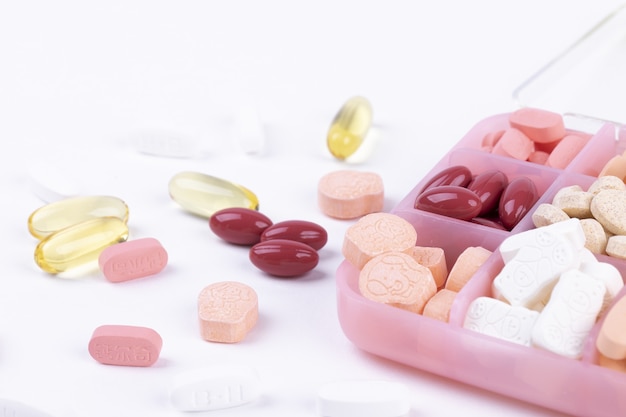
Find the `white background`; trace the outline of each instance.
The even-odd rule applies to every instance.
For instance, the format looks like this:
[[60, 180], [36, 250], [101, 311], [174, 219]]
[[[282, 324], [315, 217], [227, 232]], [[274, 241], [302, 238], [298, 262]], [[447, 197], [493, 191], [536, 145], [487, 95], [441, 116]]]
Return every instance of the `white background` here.
[[[486, 392], [364, 353], [345, 339], [336, 317], [335, 270], [341, 260], [343, 233], [352, 222], [329, 219], [317, 208], [316, 187], [320, 176], [337, 169], [351, 168], [378, 172], [385, 183], [385, 210], [390, 210], [475, 123], [488, 116], [513, 110], [512, 90], [622, 2], [617, 0], [504, 2], [500, 1], [320, 1], [304, 3], [281, 1], [100, 1], [1, 1], [0, 6], [0, 184], [2, 191], [0, 305], [0, 397], [18, 399], [57, 416], [181, 416], [168, 403], [168, 387], [176, 373], [221, 362], [239, 362], [255, 367], [263, 382], [264, 397], [254, 405], [207, 415], [315, 416], [315, 392], [324, 382], [356, 378], [385, 378], [406, 383], [412, 391], [411, 417], [464, 416], [557, 416], [553, 412]], [[28, 171], [36, 165], [53, 175], [69, 175], [80, 194], [112, 194], [129, 204], [131, 239], [151, 236], [160, 240], [171, 257], [166, 270], [157, 276], [113, 285], [97, 274], [78, 279], [59, 278], [40, 271], [32, 260], [36, 241], [27, 233], [27, 216], [44, 203], [30, 189]], [[321, 250], [319, 266], [305, 277], [290, 280], [267, 277], [249, 262], [247, 249], [226, 244], [213, 235], [205, 220], [186, 214], [168, 197], [167, 184], [172, 175], [184, 170], [200, 171], [241, 184], [258, 194], [261, 211], [275, 221], [298, 219], [317, 222], [327, 229], [330, 242]], [[197, 327], [196, 296], [205, 285], [222, 280], [238, 280], [253, 286], [259, 295], [260, 322], [242, 343], [225, 345], [202, 341]], [[102, 366], [89, 357], [86, 346], [94, 329], [101, 324], [126, 324], [153, 327], [164, 340], [160, 359], [151, 369]], [[358, 94], [371, 99], [378, 138], [367, 161], [350, 165], [332, 158], [324, 146], [330, 120], [346, 99]], [[202, 151], [194, 158], [178, 159], [147, 156], [130, 147], [130, 137], [148, 128], [197, 141]], [[262, 154], [243, 154], [237, 142], [235, 117], [244, 105], [256, 108], [268, 142]]]

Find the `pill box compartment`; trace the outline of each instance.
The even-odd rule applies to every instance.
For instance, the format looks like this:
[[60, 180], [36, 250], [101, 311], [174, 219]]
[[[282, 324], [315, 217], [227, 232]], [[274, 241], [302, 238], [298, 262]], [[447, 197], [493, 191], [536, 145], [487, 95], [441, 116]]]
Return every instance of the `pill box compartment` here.
[[[417, 230], [417, 245], [444, 247], [449, 270], [463, 249], [472, 246], [481, 246], [495, 252], [454, 299], [448, 324], [443, 322], [369, 300], [361, 296], [358, 287], [358, 269], [345, 260], [337, 270], [338, 313], [341, 326], [346, 336], [356, 345], [366, 351], [411, 366], [508, 396], [577, 416], [614, 416], [626, 408], [626, 399], [616, 393], [626, 392], [626, 374], [597, 365], [598, 356], [595, 347], [595, 340], [601, 321], [597, 322], [586, 343], [583, 357], [576, 361], [539, 348], [522, 346], [462, 328], [469, 304], [479, 296], [492, 296], [491, 283], [504, 265], [497, 248], [508, 235], [535, 228], [530, 215], [539, 204], [551, 201], [556, 192], [563, 187], [576, 184], [585, 189], [594, 181], [602, 165], [618, 152], [623, 144], [615, 139], [615, 125], [607, 124], [591, 137], [587, 145], [567, 168], [560, 170], [487, 153], [474, 146], [485, 133], [500, 128], [502, 121], [508, 119], [508, 113], [481, 121], [410, 191], [392, 211], [410, 222]], [[453, 165], [465, 165], [475, 174], [492, 169], [500, 169], [511, 179], [522, 175], [532, 178], [539, 192], [539, 198], [531, 210], [510, 232], [414, 209], [413, 203], [427, 181], [443, 169]], [[626, 261], [598, 254], [599, 261], [612, 263], [626, 277]], [[625, 296], [625, 289], [617, 296]]]

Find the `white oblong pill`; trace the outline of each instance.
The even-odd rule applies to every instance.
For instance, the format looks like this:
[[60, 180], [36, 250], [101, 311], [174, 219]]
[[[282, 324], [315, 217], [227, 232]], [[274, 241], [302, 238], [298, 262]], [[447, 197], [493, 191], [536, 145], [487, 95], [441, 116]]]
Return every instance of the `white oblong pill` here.
[[223, 365], [191, 370], [178, 374], [175, 378], [170, 393], [170, 402], [178, 411], [206, 411], [230, 408], [246, 404], [258, 399], [261, 395], [260, 382], [256, 371], [252, 368], [236, 364], [223, 364]]
[[0, 398], [0, 415], [8, 417], [53, 417], [49, 414], [44, 412], [22, 403], [17, 401], [3, 398]]
[[200, 147], [198, 141], [193, 137], [182, 133], [156, 129], [154, 130], [145, 130], [134, 133], [130, 138], [132, 145], [137, 152], [154, 156], [174, 158], [191, 158], [198, 157], [201, 153]]
[[397, 382], [382, 380], [352, 380], [327, 383], [318, 390], [317, 401], [317, 410], [319, 415], [325, 417], [399, 417], [408, 414], [410, 407], [410, 400], [409, 389], [403, 384]]

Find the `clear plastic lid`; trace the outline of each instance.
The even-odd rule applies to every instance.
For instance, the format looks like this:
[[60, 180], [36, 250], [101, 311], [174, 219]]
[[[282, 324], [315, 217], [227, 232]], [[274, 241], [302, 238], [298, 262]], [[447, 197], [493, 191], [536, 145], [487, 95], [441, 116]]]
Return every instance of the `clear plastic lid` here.
[[547, 109], [560, 113], [565, 117], [568, 127], [589, 132], [596, 132], [602, 124], [609, 122], [616, 126], [616, 139], [626, 138], [626, 3], [604, 18], [568, 48], [519, 86], [514, 92], [513, 97], [519, 107], [529, 106]]

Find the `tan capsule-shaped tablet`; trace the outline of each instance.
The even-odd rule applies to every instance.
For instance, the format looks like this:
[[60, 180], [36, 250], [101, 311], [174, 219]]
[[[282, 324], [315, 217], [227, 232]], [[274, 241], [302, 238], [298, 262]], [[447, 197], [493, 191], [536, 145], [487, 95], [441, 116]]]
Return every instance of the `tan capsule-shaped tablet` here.
[[28, 227], [30, 234], [39, 239], [43, 239], [53, 233], [78, 223], [96, 218], [109, 217], [114, 217], [120, 219], [125, 223], [128, 221], [129, 211], [127, 204], [119, 198], [113, 196], [99, 195], [92, 196], [81, 196], [68, 198], [53, 202], [43, 206], [32, 212], [28, 219]]
[[547, 203], [543, 203], [538, 206], [531, 216], [531, 218], [535, 227], [541, 227], [550, 225], [559, 222], [567, 220], [570, 218], [568, 214], [564, 212], [561, 208], [555, 206], [555, 205]]
[[202, 290], [198, 297], [198, 313], [201, 337], [206, 341], [226, 343], [234, 343], [242, 341], [251, 329], [256, 325], [258, 318], [258, 298], [255, 290], [243, 283], [232, 281], [225, 281], [209, 285]]
[[318, 204], [322, 212], [330, 217], [341, 219], [354, 219], [370, 213], [383, 211], [384, 199], [384, 188], [382, 179], [377, 173], [352, 170], [340, 170], [323, 175], [318, 184]]
[[416, 313], [421, 313], [427, 301], [436, 293], [437, 289], [434, 279], [429, 269], [417, 263], [410, 255], [400, 252], [387, 252], [374, 257], [366, 263], [359, 275], [359, 289], [364, 298], [398, 307]]
[[586, 219], [581, 219], [580, 224], [585, 235], [585, 247], [595, 254], [604, 254], [606, 249], [608, 238], [607, 234], [603, 227], [597, 220], [590, 218]]
[[405, 219], [397, 215], [389, 213], [371, 213], [361, 218], [346, 230], [342, 247], [342, 253], [347, 260], [360, 269], [374, 256], [390, 251], [407, 252], [416, 244], [417, 233], [414, 227]]
[[626, 359], [626, 331], [624, 331], [626, 324], [626, 297], [621, 297], [610, 309], [607, 313], [604, 321], [600, 329], [596, 342], [596, 346], [599, 352], [611, 359], [617, 360]]
[[464, 286], [487, 260], [492, 253], [490, 250], [479, 246], [466, 248], [459, 256], [451, 269], [445, 284], [446, 289], [457, 292], [461, 290]]

